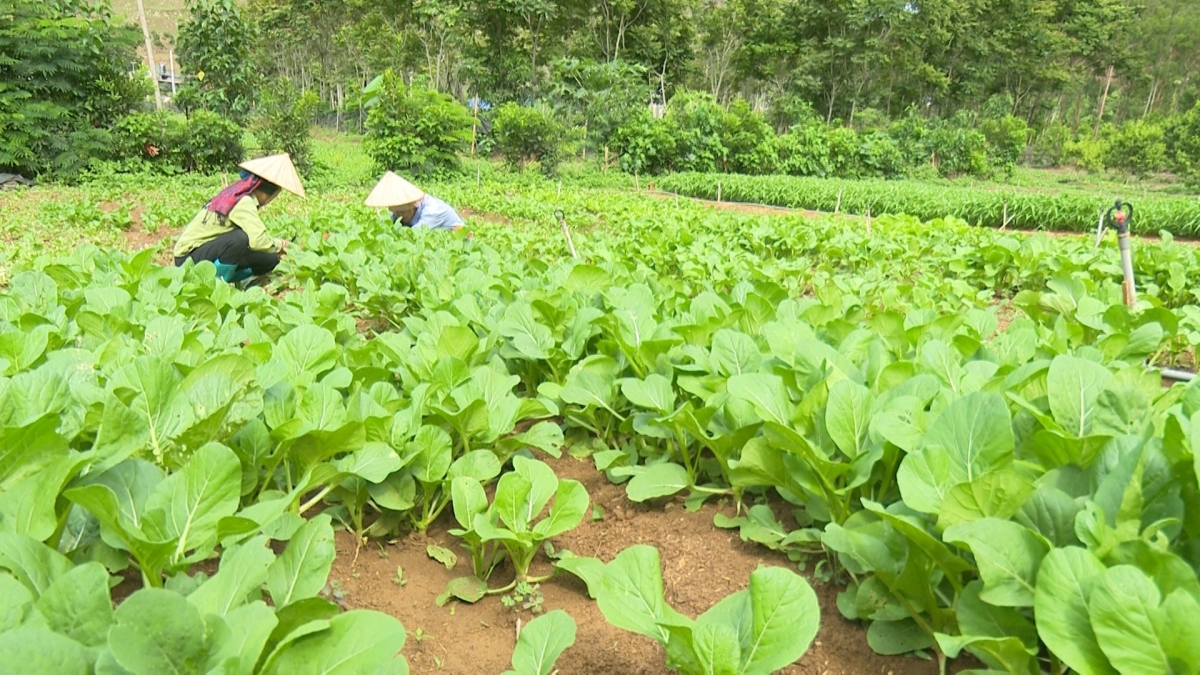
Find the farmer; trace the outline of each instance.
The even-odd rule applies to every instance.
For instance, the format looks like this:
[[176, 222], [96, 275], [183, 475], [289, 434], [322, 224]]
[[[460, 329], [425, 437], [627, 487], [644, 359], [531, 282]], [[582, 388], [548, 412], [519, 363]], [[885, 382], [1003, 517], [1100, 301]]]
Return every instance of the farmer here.
[[366, 200], [366, 206], [389, 209], [393, 223], [399, 221], [404, 227], [449, 230], [456, 230], [464, 226], [464, 221], [454, 209], [444, 201], [426, 194], [414, 185], [389, 170], [381, 179]]
[[279, 154], [248, 161], [238, 165], [242, 170], [238, 181], [228, 186], [208, 202], [184, 229], [174, 249], [175, 263], [181, 267], [188, 259], [197, 262], [207, 260], [216, 264], [218, 277], [230, 282], [237, 282], [269, 273], [276, 267], [289, 245], [286, 240], [271, 238], [257, 212], [278, 195], [281, 188], [305, 199], [305, 192], [288, 154]]

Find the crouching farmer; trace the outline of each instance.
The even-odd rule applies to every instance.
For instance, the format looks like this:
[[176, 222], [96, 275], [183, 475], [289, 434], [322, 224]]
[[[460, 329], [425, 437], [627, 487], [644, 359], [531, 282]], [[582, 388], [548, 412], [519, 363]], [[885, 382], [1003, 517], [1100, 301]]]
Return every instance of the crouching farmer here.
[[179, 267], [189, 260], [198, 263], [205, 260], [213, 262], [221, 279], [232, 283], [267, 274], [275, 269], [290, 243], [285, 240], [272, 238], [257, 212], [269, 203], [284, 189], [304, 199], [305, 192], [288, 154], [280, 154], [248, 161], [238, 165], [242, 170], [238, 181], [227, 187], [207, 203], [184, 229], [174, 249], [175, 263]]
[[365, 204], [370, 207], [387, 208], [390, 212], [392, 222], [410, 228], [444, 230], [458, 230], [464, 226], [464, 222], [455, 209], [445, 202], [425, 193], [411, 183], [388, 170], [367, 198]]

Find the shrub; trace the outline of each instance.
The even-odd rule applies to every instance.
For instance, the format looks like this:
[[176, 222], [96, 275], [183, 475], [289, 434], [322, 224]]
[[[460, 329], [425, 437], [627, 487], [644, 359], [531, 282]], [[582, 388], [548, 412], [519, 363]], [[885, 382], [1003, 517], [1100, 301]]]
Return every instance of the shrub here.
[[892, 123], [889, 128], [888, 134], [897, 144], [904, 158], [905, 164], [912, 167], [927, 164], [931, 161], [932, 152], [930, 145], [933, 128], [929, 121], [921, 115], [916, 107], [910, 107], [903, 116]]
[[633, 114], [613, 135], [610, 141], [614, 150], [620, 155], [620, 167], [624, 172], [639, 174], [660, 174], [669, 170], [675, 157], [677, 128], [669, 120], [656, 118], [645, 107]]
[[390, 69], [368, 86], [369, 99], [363, 104], [370, 107], [366, 124], [365, 150], [380, 170], [394, 170], [419, 176], [441, 175], [457, 171], [461, 166], [458, 152], [470, 141], [473, 118], [467, 108], [447, 95], [419, 86], [408, 86]]
[[778, 157], [778, 167], [781, 172], [795, 176], [828, 176], [831, 170], [830, 150], [823, 125], [818, 123], [793, 127], [790, 132], [776, 137], [775, 141]]
[[905, 163], [904, 158], [897, 143], [884, 133], [873, 132], [862, 136], [859, 153], [858, 169], [860, 176], [894, 178], [904, 174]]
[[942, 123], [930, 134], [930, 146], [938, 173], [944, 177], [953, 177], [963, 175], [986, 177], [990, 174], [987, 152], [988, 146], [986, 137], [980, 132], [970, 127], [969, 117], [959, 114], [954, 119]]
[[288, 78], [281, 78], [264, 93], [254, 128], [262, 154], [288, 153], [300, 173], [307, 174], [313, 168], [311, 129], [319, 103], [317, 95], [310, 91], [302, 91]]
[[1106, 167], [1123, 170], [1139, 177], [1162, 170], [1166, 167], [1167, 153], [1163, 127], [1140, 120], [1125, 123], [1110, 140], [1105, 156]]
[[548, 111], [535, 107], [524, 107], [511, 102], [503, 105], [496, 112], [492, 130], [496, 140], [496, 146], [509, 165], [519, 168], [523, 171], [530, 162], [538, 162], [544, 174], [553, 174], [559, 162], [561, 145], [564, 141], [564, 130], [562, 124]]
[[1072, 140], [1072, 133], [1069, 127], [1060, 123], [1055, 123], [1044, 129], [1037, 137], [1031, 149], [1030, 162], [1036, 166], [1049, 167], [1061, 166], [1066, 157], [1065, 150], [1066, 144]]
[[189, 120], [175, 113], [134, 113], [120, 120], [114, 127], [112, 147], [117, 160], [140, 160], [160, 171], [167, 173], [177, 173], [182, 171], [211, 172], [230, 169], [244, 157], [241, 130], [239, 126], [215, 113], [208, 111], [196, 111]]
[[1009, 114], [997, 119], [986, 119], [980, 125], [980, 130], [986, 140], [988, 157], [992, 166], [1004, 171], [1007, 176], [1011, 176], [1027, 145], [1029, 130], [1026, 121]]
[[1185, 181], [1189, 187], [1200, 188], [1200, 101], [1195, 107], [1171, 121], [1164, 129], [1164, 141], [1169, 151], [1166, 159], [1169, 167]]
[[183, 167], [185, 171], [208, 172], [228, 170], [242, 160], [245, 154], [242, 138], [242, 130], [236, 123], [211, 111], [197, 111], [189, 118], [183, 148]]
[[858, 134], [852, 128], [842, 127], [828, 127], [825, 136], [829, 154], [829, 164], [833, 175], [839, 177], [853, 177], [858, 176], [859, 168], [859, 148], [860, 144]]
[[1102, 172], [1106, 167], [1106, 162], [1108, 151], [1108, 143], [1102, 139], [1083, 138], [1076, 141], [1069, 141], [1064, 144], [1063, 153], [1065, 161], [1090, 172]]
[[131, 114], [120, 120], [113, 128], [113, 154], [117, 160], [140, 160], [166, 173], [173, 173], [183, 170], [187, 129], [187, 120], [180, 114], [141, 112]]
[[668, 107], [667, 117], [678, 129], [676, 147], [675, 168], [687, 171], [713, 172], [726, 160], [726, 149], [722, 143], [721, 132], [725, 112], [709, 94], [696, 92], [681, 92], [672, 98]]
[[747, 174], [768, 174], [777, 172], [778, 156], [774, 141], [774, 134], [760, 113], [752, 109], [746, 100], [740, 97], [733, 102], [728, 113], [723, 115], [720, 136], [721, 142], [726, 151], [726, 158], [722, 165], [725, 171]]
[[1159, 125], [1140, 120], [1128, 121], [1117, 129], [1106, 139], [1107, 143], [1104, 160], [1106, 167], [1127, 172], [1139, 177], [1155, 172], [1164, 170], [1166, 165], [1166, 150], [1163, 128]]
[[107, 129], [140, 103], [150, 89], [144, 70], [129, 72], [128, 65], [136, 60], [135, 46], [141, 39], [135, 28], [114, 22], [109, 1], [73, 0], [10, 0], [0, 11], [0, 126], [0, 171], [34, 176], [48, 171], [68, 176], [84, 168], [91, 159], [105, 156], [111, 151]]

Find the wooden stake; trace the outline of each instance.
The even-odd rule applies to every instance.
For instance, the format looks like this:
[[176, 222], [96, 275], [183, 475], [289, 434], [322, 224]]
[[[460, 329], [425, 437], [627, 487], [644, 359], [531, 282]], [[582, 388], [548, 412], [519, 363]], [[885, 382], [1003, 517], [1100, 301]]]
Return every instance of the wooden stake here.
[[839, 188], [839, 191], [837, 197], [837, 201], [836, 201], [834, 214], [836, 215], [840, 213], [840, 205], [842, 200], [842, 196], [843, 188]]
[[559, 222], [570, 252], [574, 260], [579, 258], [566, 222], [565, 217], [560, 217]]
[[557, 189], [557, 196], [561, 198], [562, 185], [562, 181], [561, 178], [558, 182]]
[[607, 146], [604, 146], [604, 153], [603, 172], [607, 172], [609, 161], [609, 150]]
[[640, 184], [639, 177], [637, 172], [635, 172], [635, 191], [640, 191]]
[[156, 110], [161, 112], [163, 107], [162, 98], [157, 76], [155, 72], [155, 63], [151, 35], [149, 30], [144, 7], [142, 0], [137, 0], [136, 5], [143, 34], [149, 67], [149, 77], [153, 85], [156, 106]]
[[1006, 198], [1003, 202], [1002, 221], [1002, 225], [1000, 229], [1005, 230], [1009, 221], [1007, 210], [1007, 201]]
[[871, 211], [869, 206], [866, 211], [866, 232], [868, 237], [872, 236], [871, 235]]
[[718, 180], [717, 187], [717, 191], [716, 200], [719, 204], [722, 200], [722, 182]]

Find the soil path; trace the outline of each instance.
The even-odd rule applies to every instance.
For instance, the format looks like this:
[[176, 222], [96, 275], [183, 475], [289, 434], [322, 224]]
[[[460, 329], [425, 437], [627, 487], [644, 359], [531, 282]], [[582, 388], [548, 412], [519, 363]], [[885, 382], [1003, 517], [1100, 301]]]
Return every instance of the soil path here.
[[[519, 619], [525, 624], [534, 616], [505, 607], [498, 596], [488, 597], [473, 606], [453, 602], [439, 609], [434, 601], [451, 578], [468, 573], [469, 561], [461, 559], [453, 572], [428, 557], [426, 545], [433, 542], [457, 550], [456, 539], [446, 533], [451, 518], [443, 517], [423, 539], [414, 535], [391, 544], [367, 544], [355, 555], [354, 536], [347, 532], [338, 533], [338, 557], [332, 573], [347, 607], [376, 609], [394, 615], [406, 626], [410, 639], [404, 650], [414, 673], [497, 674], [508, 668]], [[548, 462], [560, 477], [580, 480], [605, 514], [600, 521], [588, 521], [553, 542], [559, 548], [608, 561], [624, 548], [641, 542], [658, 547], [662, 559], [666, 601], [678, 610], [694, 618], [727, 595], [746, 587], [749, 574], [760, 564], [794, 567], [784, 557], [757, 545], [742, 542], [736, 532], [717, 529], [711, 522], [720, 508], [711, 504], [692, 514], [676, 503], [641, 505], [627, 501], [622, 486], [612, 485], [589, 461], [566, 457]], [[656, 675], [668, 673], [662, 648], [650, 639], [609, 626], [579, 580], [565, 573], [541, 585], [544, 610], [565, 609], [578, 623], [576, 643], [562, 655], [557, 665], [561, 674]], [[909, 657], [884, 657], [871, 652], [861, 625], [844, 620], [836, 608], [837, 587], [814, 584], [821, 606], [821, 628], [815, 642], [800, 662], [779, 672], [794, 675], [929, 675], [937, 672], [936, 663]], [[504, 585], [513, 577], [510, 567], [498, 568], [491, 580], [492, 587]], [[545, 557], [540, 554], [533, 573], [542, 574], [549, 570]], [[403, 569], [404, 585], [394, 581], [398, 564]]]

